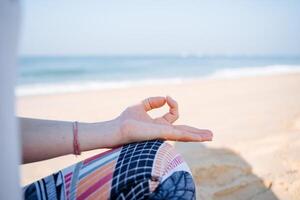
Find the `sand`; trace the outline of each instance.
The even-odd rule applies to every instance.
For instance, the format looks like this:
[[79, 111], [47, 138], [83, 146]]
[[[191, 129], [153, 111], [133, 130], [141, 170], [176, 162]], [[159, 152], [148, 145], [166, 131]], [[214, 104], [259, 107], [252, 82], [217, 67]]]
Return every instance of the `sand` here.
[[[180, 108], [180, 118], [176, 124], [187, 124], [203, 128], [208, 128], [214, 131], [214, 141], [205, 143], [174, 143], [178, 151], [183, 154], [191, 168], [197, 185], [197, 198], [202, 199], [292, 199], [300, 199], [300, 73], [291, 74], [229, 79], [189, 81], [174, 85], [166, 85], [146, 86], [127, 88], [51, 95], [18, 97], [17, 102], [17, 112], [18, 116], [63, 120], [96, 121], [108, 120], [116, 116], [128, 106], [149, 96], [164, 95], [170, 95], [178, 100]], [[22, 175], [21, 180], [22, 186], [98, 152], [98, 151], [88, 152], [77, 158], [71, 155], [42, 162], [34, 163], [21, 166]], [[163, 109], [150, 114], [156, 116], [167, 110]]]

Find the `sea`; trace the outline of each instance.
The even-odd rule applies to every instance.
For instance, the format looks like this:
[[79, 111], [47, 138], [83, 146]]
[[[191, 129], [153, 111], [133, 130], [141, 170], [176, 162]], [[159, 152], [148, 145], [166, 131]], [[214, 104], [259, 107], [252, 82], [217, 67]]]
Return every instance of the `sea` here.
[[292, 73], [296, 72], [300, 73], [300, 56], [201, 56], [159, 56], [154, 56], [33, 56], [21, 57], [19, 60], [16, 94], [19, 96], [51, 94], [95, 90], [100, 90], [120, 88], [137, 87], [148, 85], [163, 84], [179, 84], [187, 80], [208, 79], [227, 79], [238, 78], [248, 76], [260, 76], [274, 74]]

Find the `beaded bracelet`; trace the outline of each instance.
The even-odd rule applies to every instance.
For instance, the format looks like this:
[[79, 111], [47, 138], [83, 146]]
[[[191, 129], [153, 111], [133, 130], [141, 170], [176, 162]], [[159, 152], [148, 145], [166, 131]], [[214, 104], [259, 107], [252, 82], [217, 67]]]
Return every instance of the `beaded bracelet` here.
[[78, 122], [76, 121], [74, 122], [73, 123], [73, 151], [75, 155], [80, 155], [81, 153], [80, 146], [78, 138]]

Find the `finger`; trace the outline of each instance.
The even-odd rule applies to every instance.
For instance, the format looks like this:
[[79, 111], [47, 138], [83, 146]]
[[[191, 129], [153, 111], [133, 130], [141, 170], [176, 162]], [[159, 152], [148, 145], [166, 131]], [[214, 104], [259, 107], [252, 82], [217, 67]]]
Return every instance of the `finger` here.
[[179, 117], [178, 104], [174, 99], [169, 96], [168, 97], [167, 95], [166, 100], [167, 103], [170, 108], [169, 107], [169, 112], [163, 116], [164, 119], [170, 123], [174, 123]]
[[156, 108], [162, 107], [166, 102], [166, 98], [164, 97], [156, 96], [158, 97], [150, 97], [142, 101], [142, 104], [145, 110], [145, 111], [149, 111]]
[[187, 142], [199, 142], [210, 141], [213, 139], [210, 137], [206, 137], [205, 135], [199, 134], [189, 131], [181, 129], [174, 128], [173, 132], [169, 135], [167, 137], [168, 140], [178, 141]]
[[128, 120], [127, 122], [123, 124], [122, 129], [122, 134], [121, 138], [123, 143], [127, 143], [132, 142], [159, 139], [176, 141], [191, 142], [198, 142], [209, 141], [212, 139], [210, 138], [204, 137], [203, 135], [194, 133], [194, 132], [176, 128], [174, 126], [159, 124], [150, 123], [137, 121], [135, 120]]
[[193, 133], [201, 135], [201, 137], [205, 138], [209, 140], [212, 140], [213, 136], [213, 135], [212, 131], [211, 131], [207, 129], [200, 129], [193, 127], [185, 125], [176, 125], [174, 126], [176, 129], [188, 131]]
[[136, 127], [134, 131], [132, 128], [132, 134], [137, 133], [136, 138], [141, 138], [139, 139], [146, 140], [159, 139], [176, 141], [191, 142], [196, 142], [211, 141], [212, 138], [204, 135], [192, 132], [187, 130], [179, 129], [174, 126], [159, 124], [150, 123], [138, 122]]

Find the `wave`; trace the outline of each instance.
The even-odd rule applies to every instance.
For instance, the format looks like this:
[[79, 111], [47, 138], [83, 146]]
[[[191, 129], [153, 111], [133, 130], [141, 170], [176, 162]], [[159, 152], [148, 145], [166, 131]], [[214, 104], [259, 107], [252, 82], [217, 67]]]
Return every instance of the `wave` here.
[[54, 94], [65, 93], [70, 92], [91, 91], [96, 90], [115, 89], [122, 88], [137, 87], [150, 85], [171, 84], [180, 84], [184, 82], [189, 80], [210, 79], [228, 79], [244, 77], [259, 76], [272, 75], [277, 74], [296, 73], [300, 73], [300, 65], [270, 65], [272, 66], [256, 67], [228, 68], [219, 69], [211, 74], [205, 76], [193, 77], [178, 77], [172, 78], [150, 79], [139, 80], [115, 81], [83, 81], [71, 82], [49, 83], [45, 83], [25, 85], [21, 85], [16, 88], [16, 95], [19, 96], [37, 95]]
[[183, 82], [183, 79], [177, 78], [172, 78], [170, 79], [154, 79], [126, 81], [111, 81], [107, 82], [99, 81], [91, 81], [75, 82], [44, 84], [40, 84], [22, 85], [17, 87], [16, 92], [16, 96], [40, 95], [49, 94], [56, 94], [70, 92], [90, 91], [97, 90], [113, 89], [135, 87], [151, 85], [170, 84], [179, 84]]
[[257, 67], [250, 67], [234, 68], [230, 68], [220, 69], [215, 72], [211, 75], [210, 74], [209, 78], [235, 78], [246, 77], [257, 76], [274, 75], [278, 74], [295, 73], [299, 73], [300, 71], [300, 65], [269, 65], [271, 66]]

